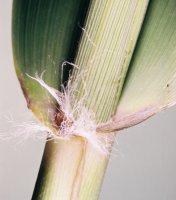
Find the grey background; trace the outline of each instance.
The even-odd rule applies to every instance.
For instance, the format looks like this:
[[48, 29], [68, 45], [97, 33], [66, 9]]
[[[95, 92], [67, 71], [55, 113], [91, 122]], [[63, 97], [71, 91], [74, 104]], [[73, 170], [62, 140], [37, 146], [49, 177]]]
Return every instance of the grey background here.
[[[118, 144], [115, 145], [105, 178], [101, 193], [100, 200], [176, 200], [176, 136], [176, 106], [152, 118], [140, 125], [118, 133], [117, 138]], [[2, 136], [0, 136], [0, 200], [30, 200], [37, 175], [44, 145], [44, 141], [30, 138], [24, 141], [19, 144], [19, 138], [2, 140]], [[5, 133], [6, 136], [12, 135], [15, 131], [15, 127], [8, 123], [7, 117], [12, 116], [15, 121], [24, 121], [31, 117], [29, 111], [27, 110], [25, 102], [14, 72], [12, 58], [10, 32], [10, 21], [12, 0], [0, 0], [0, 25], [1, 29], [0, 34], [0, 134]]]

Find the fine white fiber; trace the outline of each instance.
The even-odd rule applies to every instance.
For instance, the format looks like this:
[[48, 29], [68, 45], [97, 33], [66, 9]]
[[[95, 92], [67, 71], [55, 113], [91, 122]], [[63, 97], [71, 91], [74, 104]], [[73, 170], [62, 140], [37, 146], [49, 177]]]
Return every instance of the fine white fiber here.
[[[70, 139], [71, 137], [78, 136], [83, 137], [88, 142], [95, 148], [104, 154], [109, 154], [109, 150], [115, 137], [112, 133], [110, 138], [110, 134], [99, 134], [96, 132], [97, 126], [96, 118], [94, 113], [90, 110], [86, 108], [86, 99], [87, 95], [85, 89], [85, 93], [80, 100], [75, 101], [75, 95], [78, 91], [77, 90], [77, 82], [75, 79], [73, 83], [70, 78], [67, 85], [67, 87], [62, 86], [63, 88], [63, 92], [61, 92], [51, 87], [44, 82], [43, 77], [43, 72], [40, 77], [36, 72], [35, 77], [33, 77], [27, 74], [28, 77], [36, 81], [56, 100], [59, 106], [59, 110], [64, 114], [63, 120], [60, 125], [56, 133], [54, 133], [50, 130], [46, 129], [51, 139], [56, 139], [54, 140], [63, 139]], [[84, 81], [83, 84], [85, 88], [86, 86], [84, 85]], [[80, 76], [79, 79], [80, 81]]]
[[30, 138], [35, 140], [36, 139], [46, 139], [47, 135], [47, 132], [50, 131], [49, 128], [46, 127], [38, 122], [32, 117], [29, 118], [25, 116], [21, 116], [21, 117], [17, 119], [11, 116], [13, 115], [10, 114], [8, 115], [0, 118], [1, 122], [3, 122], [4, 126], [0, 130], [0, 139], [3, 140], [10, 140], [14, 139], [17, 145], [22, 144], [28, 139]]
[[95, 47], [98, 45], [94, 44], [96, 43], [92, 41], [94, 40], [92, 40], [90, 35], [85, 28], [81, 27], [81, 30], [82, 28], [84, 35], [85, 33], [85, 36], [90, 43], [91, 44]]
[[75, 64], [71, 62], [65, 61], [64, 61], [61, 66], [62, 73], [61, 76], [61, 81], [63, 84], [63, 78], [64, 68], [67, 64], [73, 67], [78, 69], [79, 67]]

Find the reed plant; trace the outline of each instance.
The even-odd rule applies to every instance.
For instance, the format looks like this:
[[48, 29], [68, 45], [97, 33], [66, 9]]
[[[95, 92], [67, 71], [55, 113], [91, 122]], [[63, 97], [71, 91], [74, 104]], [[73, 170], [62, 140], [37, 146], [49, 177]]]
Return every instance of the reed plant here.
[[176, 0], [158, 0], [65, 0], [13, 0], [12, 32], [14, 63], [17, 75], [29, 109], [33, 112], [39, 123], [45, 128], [48, 135], [40, 169], [32, 199], [37, 200], [94, 200], [98, 199], [103, 179], [116, 135], [120, 130], [133, 126], [175, 104], [176, 100]]

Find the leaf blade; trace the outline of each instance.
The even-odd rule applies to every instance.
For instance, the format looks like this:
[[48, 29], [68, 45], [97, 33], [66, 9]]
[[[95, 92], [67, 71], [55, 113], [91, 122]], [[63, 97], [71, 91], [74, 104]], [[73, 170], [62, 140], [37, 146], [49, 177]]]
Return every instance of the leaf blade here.
[[62, 78], [61, 77], [63, 74], [61, 64], [66, 60], [71, 61], [74, 57], [73, 49], [75, 50], [81, 31], [77, 23], [83, 23], [85, 14], [90, 0], [83, 1], [79, 0], [74, 1], [70, 0], [64, 1], [50, 0], [52, 1], [31, 0], [26, 2], [22, 0], [14, 0], [13, 7], [12, 37], [14, 61], [17, 74], [19, 80], [29, 107], [40, 121], [50, 124], [54, 123], [54, 117], [57, 111], [58, 106], [54, 100], [35, 82], [26, 76], [26, 73], [34, 77], [36, 72], [40, 74], [44, 71], [46, 71], [44, 75], [44, 80], [51, 86], [61, 91]]
[[176, 2], [173, 0], [163, 2], [156, 0], [150, 3], [147, 13], [143, 29], [134, 54], [122, 93], [119, 103], [116, 115], [108, 123], [99, 125], [99, 131], [105, 131], [110, 130], [112, 131], [130, 127], [139, 123], [159, 112], [175, 104], [176, 102], [176, 48], [175, 49], [176, 43]]

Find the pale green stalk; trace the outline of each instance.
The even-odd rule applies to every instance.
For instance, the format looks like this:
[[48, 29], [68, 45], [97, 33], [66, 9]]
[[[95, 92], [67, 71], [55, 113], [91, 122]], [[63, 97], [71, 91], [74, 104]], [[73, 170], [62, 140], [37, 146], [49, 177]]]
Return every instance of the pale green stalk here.
[[142, 0], [140, 1], [136, 0], [130, 1], [132, 0], [93, 0], [89, 12], [83, 33], [75, 63], [78, 68], [74, 68], [73, 79], [78, 76], [80, 76], [80, 81], [78, 85], [78, 94], [75, 99], [76, 100], [81, 98], [85, 92], [88, 94], [88, 98], [85, 105], [94, 112], [99, 123], [100, 122], [106, 121], [115, 114], [117, 108], [118, 100], [131, 57], [132, 55], [148, 4], [148, 0]]
[[85, 140], [79, 137], [76, 137], [68, 141], [65, 140], [61, 141], [51, 141], [47, 143], [45, 148], [44, 155], [41, 166], [38, 178], [32, 199], [35, 200], [56, 200], [95, 200], [98, 198], [102, 181], [106, 168], [109, 159], [109, 155], [103, 154], [97, 150]]

